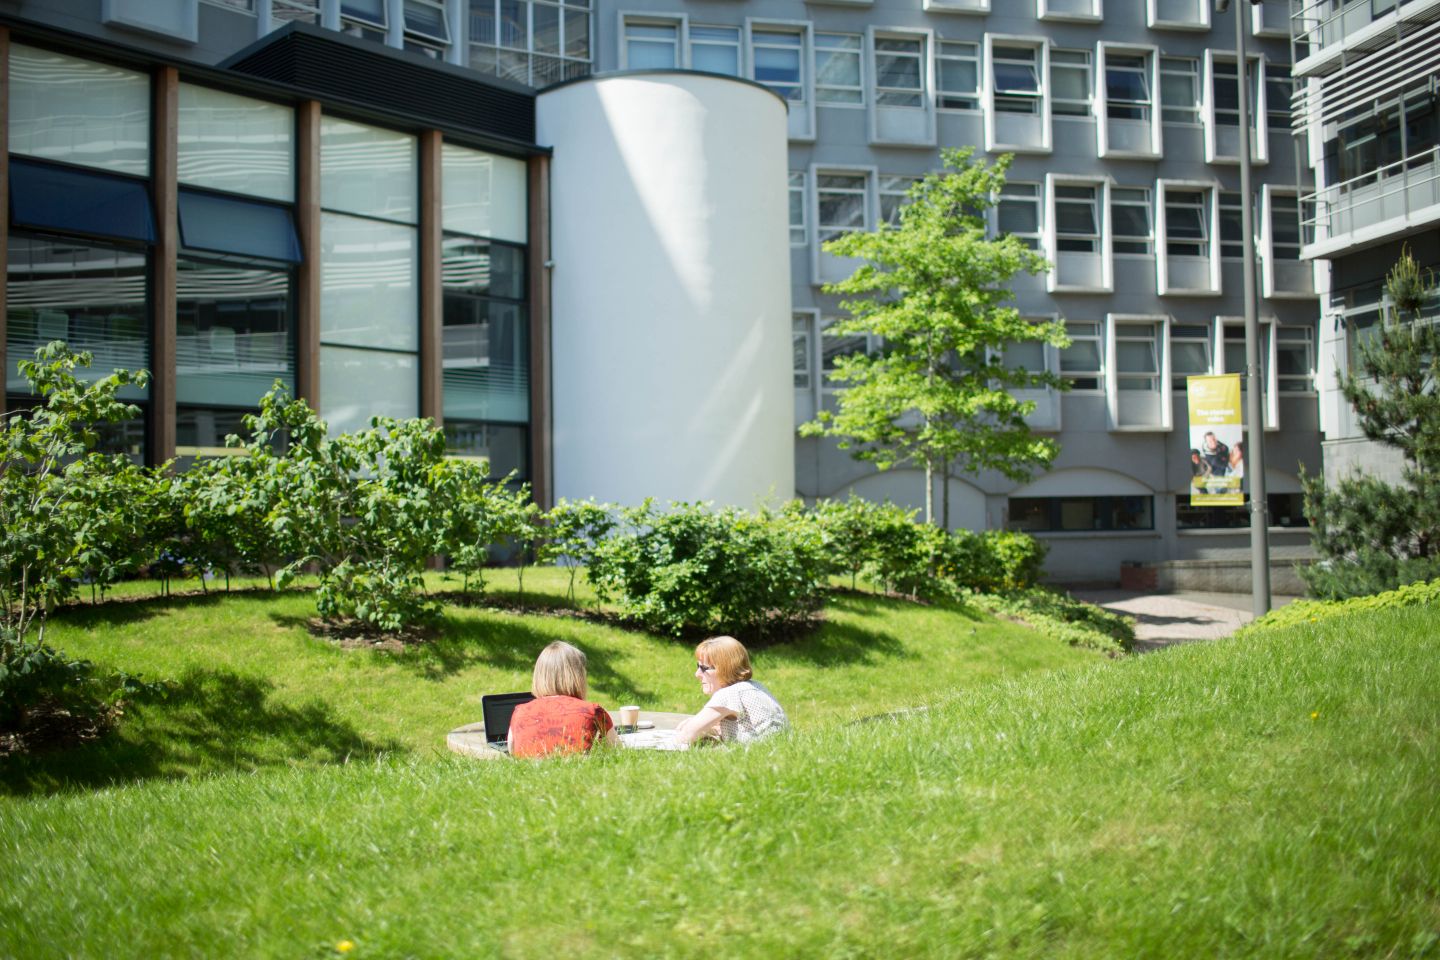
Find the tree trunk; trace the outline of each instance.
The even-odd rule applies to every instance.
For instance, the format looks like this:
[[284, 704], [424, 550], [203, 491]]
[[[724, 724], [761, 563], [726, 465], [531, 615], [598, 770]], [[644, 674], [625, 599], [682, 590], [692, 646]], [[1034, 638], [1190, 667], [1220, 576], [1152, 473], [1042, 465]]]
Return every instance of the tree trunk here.
[[948, 531], [950, 527], [950, 498], [948, 485], [949, 465], [949, 458], [941, 460], [942, 506], [942, 528]]
[[925, 459], [925, 497], [924, 501], [925, 523], [934, 524], [934, 512], [933, 481], [934, 471], [933, 462], [928, 455]]

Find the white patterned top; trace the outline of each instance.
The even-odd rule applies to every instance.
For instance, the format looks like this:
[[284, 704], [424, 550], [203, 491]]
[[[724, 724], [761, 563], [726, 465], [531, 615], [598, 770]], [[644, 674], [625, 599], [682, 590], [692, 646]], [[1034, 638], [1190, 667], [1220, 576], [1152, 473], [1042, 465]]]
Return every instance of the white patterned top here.
[[719, 737], [724, 742], [749, 743], [762, 737], [788, 729], [788, 719], [782, 707], [768, 689], [758, 682], [752, 680], [734, 683], [715, 692], [706, 705], [723, 711], [732, 712], [735, 716], [722, 719], [719, 726]]

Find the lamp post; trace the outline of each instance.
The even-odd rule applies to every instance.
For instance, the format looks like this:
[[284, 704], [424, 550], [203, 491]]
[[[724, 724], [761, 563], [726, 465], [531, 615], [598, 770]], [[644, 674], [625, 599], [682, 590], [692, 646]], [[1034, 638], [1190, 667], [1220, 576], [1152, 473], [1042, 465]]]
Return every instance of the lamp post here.
[[[1239, 119], [1239, 143], [1242, 203], [1243, 280], [1246, 368], [1246, 391], [1244, 469], [1249, 481], [1253, 613], [1256, 619], [1268, 612], [1271, 600], [1269, 559], [1268, 512], [1265, 489], [1263, 400], [1256, 298], [1255, 267], [1256, 258], [1253, 217], [1250, 83], [1248, 71], [1244, 17], [1248, 4], [1234, 3]], [[1216, 10], [1223, 14], [1231, 5], [1231, 0], [1215, 0]], [[1258, 5], [1263, 0], [1250, 0], [1250, 5]]]

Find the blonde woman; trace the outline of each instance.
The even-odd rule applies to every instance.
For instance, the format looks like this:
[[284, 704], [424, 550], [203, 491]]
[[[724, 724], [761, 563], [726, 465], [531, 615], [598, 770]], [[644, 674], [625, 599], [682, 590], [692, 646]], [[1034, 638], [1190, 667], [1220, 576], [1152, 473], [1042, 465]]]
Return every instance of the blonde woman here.
[[548, 645], [537, 658], [533, 674], [532, 691], [537, 699], [520, 705], [512, 715], [509, 738], [511, 756], [533, 757], [589, 751], [599, 740], [618, 745], [618, 738], [608, 712], [600, 706], [587, 701], [587, 662], [584, 652], [566, 643], [557, 641]]
[[677, 730], [675, 741], [678, 746], [686, 746], [702, 738], [711, 737], [724, 742], [747, 743], [788, 728], [788, 718], [776, 698], [760, 683], [752, 678], [752, 670], [747, 649], [734, 637], [720, 636], [703, 641], [696, 647], [696, 677], [709, 700], [699, 713], [683, 722]]

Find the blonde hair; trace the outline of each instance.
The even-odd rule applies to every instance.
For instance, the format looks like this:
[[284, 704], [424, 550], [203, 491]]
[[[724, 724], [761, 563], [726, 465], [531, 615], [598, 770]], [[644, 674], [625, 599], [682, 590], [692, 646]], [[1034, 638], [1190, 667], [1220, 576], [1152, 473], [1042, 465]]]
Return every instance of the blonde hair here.
[[556, 641], [546, 646], [537, 659], [533, 672], [532, 691], [536, 697], [567, 696], [584, 699], [587, 692], [587, 659], [585, 653], [566, 642]]
[[730, 636], [719, 636], [704, 640], [694, 649], [697, 660], [707, 663], [715, 668], [716, 677], [722, 687], [751, 679], [753, 674], [748, 652], [741, 642]]

